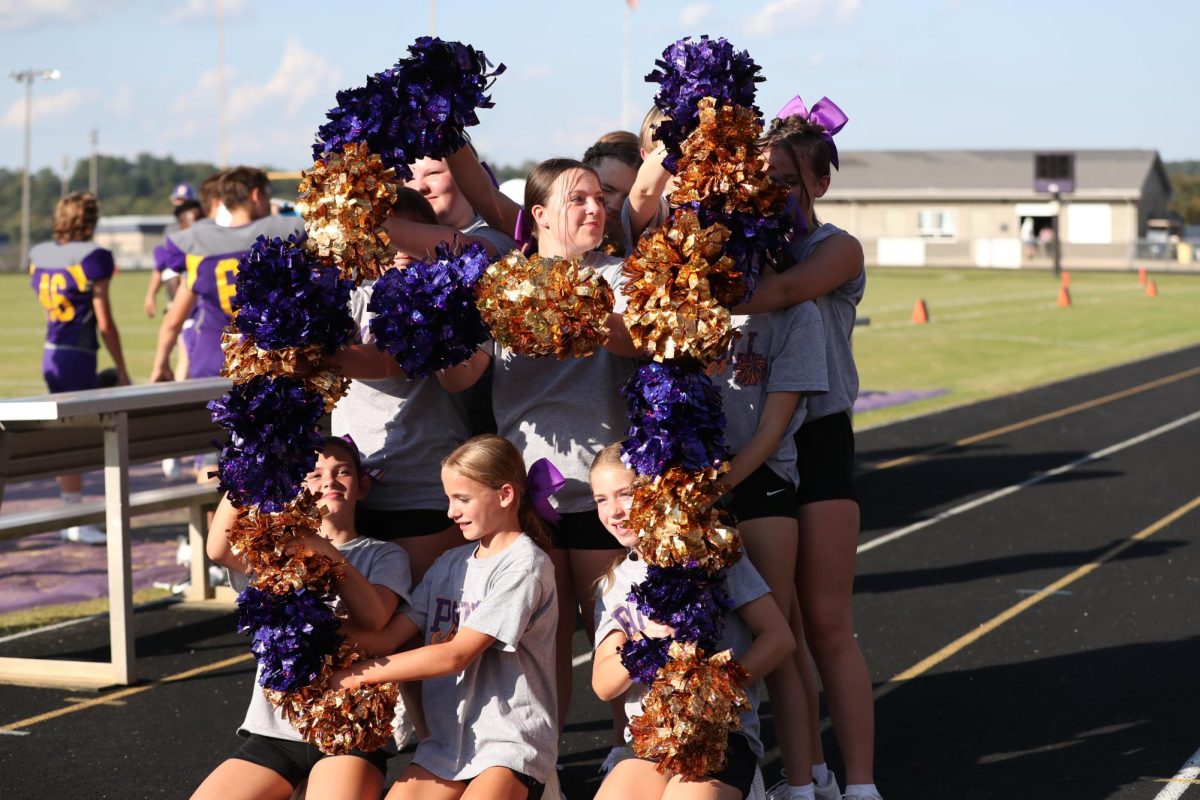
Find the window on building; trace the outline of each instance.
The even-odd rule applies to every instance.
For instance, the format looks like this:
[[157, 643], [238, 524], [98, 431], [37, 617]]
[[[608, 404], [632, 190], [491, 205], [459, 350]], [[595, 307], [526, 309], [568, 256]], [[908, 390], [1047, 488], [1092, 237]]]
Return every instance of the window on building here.
[[952, 238], [956, 236], [956, 211], [952, 209], [923, 209], [918, 212], [918, 227], [919, 235], [926, 238]]

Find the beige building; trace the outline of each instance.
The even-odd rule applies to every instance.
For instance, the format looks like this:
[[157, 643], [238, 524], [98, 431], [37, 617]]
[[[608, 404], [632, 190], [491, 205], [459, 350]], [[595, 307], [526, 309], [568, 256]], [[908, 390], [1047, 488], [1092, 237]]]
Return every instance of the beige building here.
[[1154, 258], [1154, 267], [1196, 268], [1191, 248], [1170, 242], [1165, 227], [1171, 185], [1158, 153], [1151, 150], [1076, 150], [1074, 189], [1057, 204], [1049, 194], [1034, 192], [1034, 151], [852, 151], [841, 154], [841, 170], [835, 173], [831, 189], [817, 205], [820, 219], [839, 225], [861, 238], [870, 265], [1017, 268], [1048, 268], [1051, 264], [1055, 216], [1061, 221], [1062, 265], [1075, 268], [1128, 269]]
[[130, 270], [150, 269], [154, 267], [153, 248], [162, 243], [165, 233], [169, 227], [174, 228], [176, 221], [172, 214], [162, 215], [130, 215], [104, 216], [100, 218], [94, 236], [96, 244], [112, 251], [116, 265], [121, 269]]

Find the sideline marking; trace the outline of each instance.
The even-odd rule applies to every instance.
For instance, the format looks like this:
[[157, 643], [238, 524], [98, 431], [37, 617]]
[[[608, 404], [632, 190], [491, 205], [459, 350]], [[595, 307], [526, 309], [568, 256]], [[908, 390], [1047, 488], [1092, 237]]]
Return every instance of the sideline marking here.
[[1197, 779], [1200, 774], [1200, 750], [1198, 750], [1191, 757], [1180, 769], [1172, 779], [1159, 779], [1168, 783], [1156, 796], [1154, 800], [1178, 800], [1187, 790], [1191, 786], [1200, 783]]
[[952, 517], [966, 512], [1044, 481], [1151, 439], [1194, 421], [1200, 418], [1200, 410], [1191, 414], [1134, 437], [1089, 454], [1067, 464], [1041, 472], [1019, 483], [1013, 484], [954, 507], [945, 510], [929, 518], [868, 541], [858, 546], [857, 553], [861, 554]]
[[99, 705], [112, 705], [112, 701], [138, 694], [161, 685], [186, 679], [254, 659], [252, 653], [245, 653], [227, 659], [187, 670], [150, 682], [144, 685], [126, 688], [100, 697], [90, 699], [38, 715], [0, 726], [0, 733], [24, 733], [18, 730], [68, 714]]
[[[1042, 589], [1037, 593], [1014, 605], [916, 664], [897, 674], [875, 690], [873, 697], [877, 700], [898, 688], [908, 681], [925, 673], [1043, 600], [1094, 571], [1137, 543], [1143, 541], [1200, 506], [1200, 495], [1188, 502], [1113, 547], [1090, 562], [1081, 566]], [[1195, 778], [1200, 772], [1200, 751], [1198, 751], [1176, 777]], [[1156, 800], [1175, 799], [1178, 795], [1161, 795]], [[1196, 774], [1183, 775], [1189, 769], [1194, 769]]]
[[1107, 395], [1050, 412], [1034, 417], [967, 437], [917, 453], [865, 466], [857, 475], [862, 475], [878, 471], [920, 462], [940, 453], [973, 444], [1102, 405], [1200, 374], [1200, 366]]

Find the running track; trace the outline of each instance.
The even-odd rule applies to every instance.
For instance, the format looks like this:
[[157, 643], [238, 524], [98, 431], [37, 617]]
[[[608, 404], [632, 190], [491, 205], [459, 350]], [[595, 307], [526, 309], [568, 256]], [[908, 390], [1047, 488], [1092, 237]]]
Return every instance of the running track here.
[[[856, 592], [857, 630], [877, 687], [877, 779], [888, 800], [1085, 798], [1135, 800], [1200, 797], [1200, 727], [1195, 724], [1197, 666], [1200, 662], [1200, 586], [1194, 549], [1200, 542], [1200, 346], [1076, 379], [859, 433], [864, 523]], [[139, 613], [138, 667], [149, 679], [136, 687], [92, 693], [0, 686], [0, 797], [183, 798], [232, 747], [252, 678], [251, 664], [228, 611], [173, 605]], [[588, 692], [588, 662], [581, 655], [562, 756], [564, 790], [572, 800], [592, 796], [596, 766], [607, 750], [605, 711]], [[104, 645], [103, 622], [90, 622], [0, 643], [0, 655], [101, 656]], [[826, 732], [826, 749], [834, 765], [838, 760], [835, 738]], [[770, 783], [779, 771], [774, 751], [764, 769]]]

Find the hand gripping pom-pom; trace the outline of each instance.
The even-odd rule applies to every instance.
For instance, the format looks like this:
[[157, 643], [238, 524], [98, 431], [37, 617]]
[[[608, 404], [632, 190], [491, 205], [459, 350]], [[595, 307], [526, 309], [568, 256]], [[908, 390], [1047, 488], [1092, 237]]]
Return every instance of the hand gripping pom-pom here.
[[438, 246], [435, 259], [414, 263], [403, 269], [390, 270], [374, 285], [368, 310], [375, 314], [369, 325], [378, 347], [394, 356], [409, 378], [420, 378], [467, 360], [489, 335], [475, 303], [474, 288], [489, 263], [486, 249], [474, 242], [456, 257], [445, 248]]
[[620, 648], [620, 659], [631, 679], [646, 686], [653, 684], [660, 669], [667, 663], [669, 649], [672, 639], [668, 638], [655, 638], [643, 636], [626, 641]]
[[345, 279], [367, 280], [378, 277], [392, 261], [394, 250], [381, 226], [392, 212], [398, 187], [394, 170], [388, 167], [362, 143], [352, 143], [317, 160], [303, 175], [298, 191], [297, 210], [304, 217], [307, 234], [305, 246], [320, 258], [336, 265]]
[[581, 265], [580, 259], [543, 258], [537, 255], [527, 258], [518, 252], [513, 252], [491, 265], [477, 284], [476, 303], [482, 317], [497, 342], [522, 355], [535, 356], [579, 357], [589, 355], [602, 347], [608, 336], [608, 319], [613, 309], [614, 295], [606, 280], [592, 268]]
[[503, 63], [493, 70], [484, 54], [467, 45], [434, 37], [420, 37], [409, 48], [409, 56], [398, 61], [392, 68], [368, 77], [366, 86], [337, 92], [338, 105], [326, 113], [329, 121], [318, 128], [318, 141], [313, 148], [313, 159], [320, 159], [331, 153], [340, 153], [345, 145], [363, 143], [404, 179], [412, 177], [408, 164], [424, 157], [438, 159], [448, 156], [466, 144], [465, 128], [479, 124], [475, 109], [492, 107], [493, 103], [486, 93], [495, 77], [505, 70]]
[[282, 715], [300, 734], [305, 740], [315, 745], [324, 753], [332, 755], [346, 754], [353, 750], [374, 751], [392, 743], [392, 722], [400, 685], [396, 683], [366, 684], [352, 690], [328, 690], [328, 678], [333, 672], [350, 666], [366, 657], [344, 642], [338, 652], [325, 658], [321, 674], [310, 684], [288, 693], [263, 690], [269, 701], [281, 710]]
[[695, 644], [676, 642], [671, 645], [668, 662], [660, 671], [658, 679], [643, 698], [643, 712], [629, 721], [635, 755], [656, 761], [658, 772], [665, 774], [675, 773], [687, 780], [696, 780], [719, 771], [725, 764], [725, 753], [729, 734], [741, 728], [740, 714], [752, 707], [742, 686], [749, 675], [727, 650], [707, 658]]
[[659, 475], [671, 464], [677, 464], [688, 470], [700, 470], [716, 466], [725, 460], [727, 453], [723, 439], [725, 418], [721, 410], [720, 393], [704, 373], [674, 362], [661, 363], [651, 362], [640, 367], [621, 390], [626, 400], [630, 425], [623, 447], [623, 458], [628, 465], [641, 475]]
[[639, 611], [650, 619], [673, 628], [676, 640], [696, 642], [707, 649], [715, 647], [724, 628], [725, 614], [732, 606], [722, 573], [711, 575], [703, 569], [691, 568], [649, 566], [645, 581], [633, 588], [628, 598], [636, 603]]
[[646, 76], [646, 80], [661, 85], [654, 99], [655, 104], [667, 117], [654, 131], [655, 138], [666, 146], [668, 153], [663, 165], [674, 173], [683, 142], [697, 125], [698, 113], [697, 109], [702, 98], [710, 97], [722, 104], [743, 106], [761, 117], [761, 113], [754, 105], [756, 91], [755, 84], [766, 79], [758, 75], [760, 69], [745, 51], [738, 53], [724, 37], [712, 40], [702, 35], [698, 41], [688, 37], [669, 46], [655, 63], [657, 68]]
[[325, 656], [336, 652], [342, 640], [337, 619], [328, 603], [329, 597], [304, 589], [282, 593], [264, 592], [251, 585], [238, 595], [239, 612], [238, 632], [252, 635], [251, 649], [258, 661], [261, 671], [259, 681], [263, 687], [278, 691], [293, 691], [312, 682], [321, 672]]
[[220, 399], [209, 403], [213, 421], [230, 431], [229, 441], [224, 445], [218, 470], [221, 490], [229, 493], [230, 500], [237, 506], [258, 505], [265, 512], [278, 512], [298, 494], [301, 482], [316, 461], [316, 452], [322, 441], [319, 424], [326, 407], [321, 397], [306, 390], [304, 383], [294, 379], [259, 376], [245, 383], [237, 384]]

